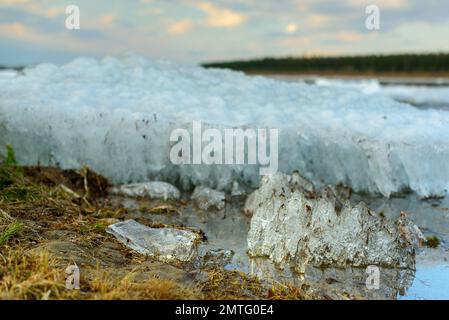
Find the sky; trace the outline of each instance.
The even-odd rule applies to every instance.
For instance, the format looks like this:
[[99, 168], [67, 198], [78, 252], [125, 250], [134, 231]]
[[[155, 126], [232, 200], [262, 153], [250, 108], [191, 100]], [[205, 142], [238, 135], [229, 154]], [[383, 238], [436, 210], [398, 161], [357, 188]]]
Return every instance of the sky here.
[[[170, 60], [185, 63], [194, 63], [263, 57], [304, 56], [320, 55], [324, 56], [416, 52], [449, 52], [449, 0], [443, 0], [227, 0], [204, 1], [186, 0], [16, 0], [0, 0], [0, 65], [28, 65], [46, 62], [61, 64], [79, 56], [105, 57], [133, 53], [150, 58]], [[368, 16], [364, 9], [371, 4], [377, 5], [380, 13], [379, 30], [367, 30], [365, 23]], [[77, 5], [80, 11], [80, 29], [66, 29], [67, 5]]]

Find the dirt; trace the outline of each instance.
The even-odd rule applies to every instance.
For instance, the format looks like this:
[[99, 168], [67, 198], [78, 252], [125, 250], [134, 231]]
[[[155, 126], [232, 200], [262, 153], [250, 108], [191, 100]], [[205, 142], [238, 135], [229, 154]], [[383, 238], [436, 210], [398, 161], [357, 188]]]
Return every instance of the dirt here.
[[98, 174], [86, 167], [78, 171], [76, 170], [61, 170], [57, 168], [36, 166], [31, 166], [29, 167], [24, 167], [25, 174], [30, 181], [39, 184], [41, 184], [52, 187], [62, 185], [64, 185], [79, 194], [79, 195], [86, 196], [90, 199], [98, 199], [108, 195], [108, 189], [111, 185], [107, 179]]

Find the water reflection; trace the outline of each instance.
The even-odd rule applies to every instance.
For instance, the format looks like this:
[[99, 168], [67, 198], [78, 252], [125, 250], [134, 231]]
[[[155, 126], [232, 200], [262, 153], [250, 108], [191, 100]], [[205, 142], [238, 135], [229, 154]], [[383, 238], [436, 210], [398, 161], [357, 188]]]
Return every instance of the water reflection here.
[[400, 296], [397, 298], [406, 300], [427, 299], [431, 299], [435, 300], [440, 299], [449, 300], [449, 265], [439, 265], [431, 267], [426, 267], [418, 268], [413, 285], [407, 292], [405, 296]]
[[310, 266], [306, 268], [305, 273], [300, 275], [291, 269], [278, 270], [275, 266], [266, 259], [250, 259], [250, 273], [257, 276], [262, 279], [270, 279], [282, 283], [291, 283], [298, 287], [306, 289], [323, 296], [327, 296], [332, 299], [342, 299], [346, 298], [357, 299], [374, 299], [378, 300], [395, 299], [399, 295], [404, 295], [412, 285], [415, 275], [415, 271], [406, 269], [393, 269], [379, 268], [379, 284], [378, 288], [368, 285], [367, 287], [367, 281], [370, 275], [365, 268], [319, 268]]

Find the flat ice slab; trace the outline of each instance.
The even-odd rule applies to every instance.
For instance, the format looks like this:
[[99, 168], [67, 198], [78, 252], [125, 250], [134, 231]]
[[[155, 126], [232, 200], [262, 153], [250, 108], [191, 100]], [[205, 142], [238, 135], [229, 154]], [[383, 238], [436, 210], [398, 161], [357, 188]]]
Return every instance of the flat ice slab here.
[[150, 228], [133, 220], [127, 220], [108, 226], [106, 231], [117, 238], [121, 242], [128, 247], [140, 253], [157, 259], [164, 262], [177, 261], [185, 262], [190, 261], [196, 256], [196, 247], [197, 235], [190, 231], [171, 228]]
[[288, 173], [297, 169], [308, 178], [328, 184], [342, 183], [350, 186], [356, 191], [378, 192], [386, 196], [404, 189], [410, 189], [422, 196], [444, 195], [449, 188], [449, 112], [438, 110], [421, 110], [375, 94], [367, 95], [351, 89], [283, 82], [261, 77], [251, 77], [227, 70], [212, 70], [194, 66], [182, 66], [165, 62], [155, 62], [132, 56], [121, 59], [108, 57], [100, 61], [81, 58], [60, 67], [49, 64], [42, 64], [13, 77], [0, 77], [0, 147], [7, 143], [13, 144], [20, 164], [56, 165], [66, 168], [76, 168], [85, 165], [110, 178], [115, 183], [128, 183], [155, 180], [167, 181], [189, 191], [199, 185], [221, 190], [231, 190], [234, 180], [252, 187], [258, 187], [260, 177], [257, 165], [173, 165], [170, 160], [170, 133], [175, 128], [191, 128], [192, 121], [202, 121], [204, 125], [221, 128], [240, 127], [279, 129], [279, 171]]

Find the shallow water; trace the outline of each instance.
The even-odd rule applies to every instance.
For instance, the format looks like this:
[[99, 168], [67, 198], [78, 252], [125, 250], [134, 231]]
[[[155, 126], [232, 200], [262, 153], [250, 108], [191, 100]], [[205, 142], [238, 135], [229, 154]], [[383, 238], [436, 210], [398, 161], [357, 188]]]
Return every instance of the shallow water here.
[[399, 102], [408, 104], [420, 109], [432, 109], [449, 111], [449, 78], [443, 78], [383, 77], [375, 77], [339, 76], [326, 77], [310, 75], [270, 75], [270, 77], [279, 80], [291, 82], [303, 82], [311, 84], [316, 84], [320, 86], [354, 89], [369, 95], [383, 95], [388, 96]]
[[449, 264], [442, 264], [432, 267], [422, 266], [417, 270], [413, 284], [408, 290], [406, 296], [400, 296], [399, 299], [407, 300], [422, 299], [432, 299], [445, 300], [449, 299]]
[[[422, 230], [425, 235], [437, 235], [442, 242], [438, 249], [420, 248], [417, 255], [416, 271], [380, 268], [379, 289], [368, 289], [366, 283], [368, 275], [365, 268], [321, 268], [309, 267], [302, 276], [291, 270], [278, 270], [269, 260], [261, 258], [251, 260], [246, 253], [247, 247], [246, 239], [250, 223], [250, 217], [246, 216], [242, 211], [244, 199], [233, 198], [228, 200], [225, 209], [220, 212], [215, 211], [204, 212], [189, 204], [182, 209], [180, 214], [146, 214], [133, 210], [129, 218], [136, 218], [143, 217], [159, 223], [182, 225], [201, 229], [207, 237], [207, 241], [201, 245], [200, 250], [221, 249], [229, 249], [235, 252], [233, 259], [225, 268], [238, 270], [255, 275], [265, 280], [293, 283], [297, 286], [304, 286], [332, 298], [343, 298], [347, 297], [371, 299], [449, 299], [449, 199], [444, 199], [423, 201], [412, 195], [388, 199], [382, 198], [353, 195], [351, 201], [356, 202], [363, 200], [377, 213], [383, 212], [387, 218], [397, 218], [401, 211], [407, 211], [412, 219]], [[132, 209], [137, 209], [139, 204], [136, 200], [125, 200], [125, 206]]]

